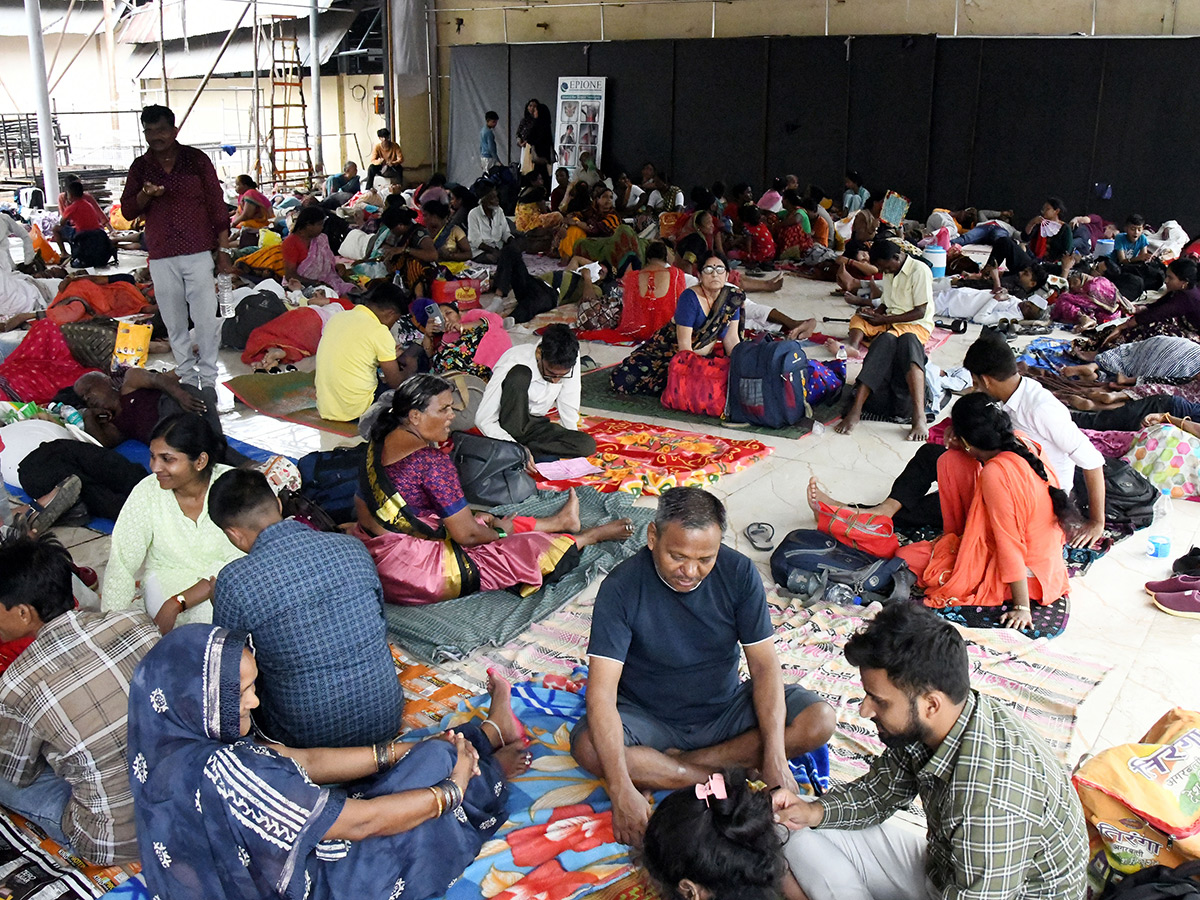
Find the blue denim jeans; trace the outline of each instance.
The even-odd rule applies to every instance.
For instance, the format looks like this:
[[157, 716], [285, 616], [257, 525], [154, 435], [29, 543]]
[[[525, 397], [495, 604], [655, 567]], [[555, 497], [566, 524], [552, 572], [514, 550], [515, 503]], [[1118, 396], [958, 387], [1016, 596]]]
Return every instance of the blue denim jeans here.
[[962, 246], [970, 244], [984, 244], [991, 245], [998, 236], [1005, 236], [1010, 233], [1000, 225], [992, 223], [975, 226], [950, 242]]
[[71, 797], [71, 787], [66, 781], [58, 776], [47, 766], [39, 776], [27, 787], [18, 787], [11, 782], [0, 778], [0, 805], [19, 814], [37, 825], [50, 837], [65, 848], [70, 849], [70, 844], [62, 828], [62, 821], [66, 806]]

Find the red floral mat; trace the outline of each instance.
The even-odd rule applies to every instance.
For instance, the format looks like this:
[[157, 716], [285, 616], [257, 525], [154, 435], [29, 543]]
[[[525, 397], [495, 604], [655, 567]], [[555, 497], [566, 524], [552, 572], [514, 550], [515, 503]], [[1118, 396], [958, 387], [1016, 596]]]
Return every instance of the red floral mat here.
[[539, 480], [539, 486], [562, 489], [587, 485], [603, 493], [622, 491], [636, 495], [658, 495], [667, 489], [680, 486], [701, 486], [717, 482], [721, 476], [743, 470], [773, 452], [773, 448], [754, 440], [739, 440], [681, 430], [663, 426], [588, 415], [581, 424], [581, 429], [594, 436], [597, 442], [597, 452], [587, 459], [604, 472], [560, 481]]

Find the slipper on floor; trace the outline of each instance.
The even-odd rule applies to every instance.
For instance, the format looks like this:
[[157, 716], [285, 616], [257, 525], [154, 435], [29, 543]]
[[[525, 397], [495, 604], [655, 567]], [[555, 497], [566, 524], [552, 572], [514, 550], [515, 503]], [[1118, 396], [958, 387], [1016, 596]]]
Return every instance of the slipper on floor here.
[[31, 509], [26, 518], [26, 526], [30, 534], [43, 534], [52, 528], [59, 519], [77, 504], [82, 486], [80, 478], [74, 474], [59, 482], [54, 491], [54, 497], [43, 507], [35, 501], [31, 501]]
[[755, 522], [745, 528], [744, 533], [754, 549], [766, 552], [774, 549], [773, 538], [775, 529], [769, 523]]

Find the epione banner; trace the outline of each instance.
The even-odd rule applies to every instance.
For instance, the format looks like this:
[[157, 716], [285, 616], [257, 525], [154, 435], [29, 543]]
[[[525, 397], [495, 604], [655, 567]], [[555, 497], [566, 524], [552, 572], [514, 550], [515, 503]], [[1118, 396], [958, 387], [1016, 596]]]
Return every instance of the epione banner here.
[[600, 168], [604, 126], [604, 106], [606, 83], [606, 77], [559, 77], [555, 114], [555, 144], [557, 155], [556, 165], [572, 167], [578, 166], [581, 153], [588, 152], [593, 154], [595, 165]]

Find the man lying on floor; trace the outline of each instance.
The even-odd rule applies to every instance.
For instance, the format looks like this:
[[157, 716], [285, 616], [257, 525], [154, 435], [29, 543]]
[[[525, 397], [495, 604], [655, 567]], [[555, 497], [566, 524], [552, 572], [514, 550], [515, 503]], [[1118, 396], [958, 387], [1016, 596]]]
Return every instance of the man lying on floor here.
[[[733, 765], [760, 769], [767, 784], [797, 787], [787, 760], [826, 743], [836, 725], [833, 710], [810, 691], [783, 682], [761, 576], [750, 559], [721, 543], [727, 516], [719, 499], [697, 487], [679, 487], [661, 495], [655, 520], [648, 528], [648, 547], [620, 565], [604, 579], [595, 604], [589, 646], [587, 714], [572, 731], [572, 754], [583, 769], [603, 777], [612, 800], [614, 833], [619, 842], [639, 844], [651, 811], [643, 790], [680, 788], [705, 781], [712, 773]], [[751, 678], [746, 684], [739, 681], [739, 646], [745, 653]]]
[[[845, 646], [846, 659], [859, 668], [865, 695], [859, 713], [873, 722], [886, 748], [865, 776], [810, 803], [787, 791], [775, 792], [776, 819], [793, 830], [783, 848], [788, 867], [808, 900], [862, 900], [936, 898], [1075, 898], [1083, 896], [1087, 848], [1081, 810], [1064, 768], [1044, 741], [1000, 701], [971, 690], [966, 645], [956, 628], [920, 607], [902, 603], [890, 605]], [[892, 817], [919, 796], [927, 819], [926, 835]]]

